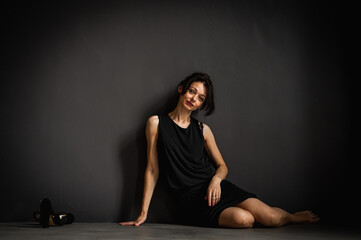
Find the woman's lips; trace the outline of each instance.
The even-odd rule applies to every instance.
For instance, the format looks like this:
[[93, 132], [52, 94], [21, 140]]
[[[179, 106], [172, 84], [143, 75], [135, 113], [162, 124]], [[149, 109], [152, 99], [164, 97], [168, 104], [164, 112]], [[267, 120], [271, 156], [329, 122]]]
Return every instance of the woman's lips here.
[[193, 107], [193, 104], [188, 101], [186, 101], [188, 105], [189, 105]]

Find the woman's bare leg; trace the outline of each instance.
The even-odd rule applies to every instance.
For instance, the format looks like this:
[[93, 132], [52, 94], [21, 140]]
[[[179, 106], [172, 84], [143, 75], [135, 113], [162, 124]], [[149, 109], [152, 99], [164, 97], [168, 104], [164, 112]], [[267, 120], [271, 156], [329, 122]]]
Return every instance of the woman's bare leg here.
[[255, 221], [253, 215], [249, 212], [241, 208], [237, 207], [229, 207], [225, 209], [224, 209], [220, 215], [219, 218], [219, 225], [224, 227], [235, 228], [252, 228]]
[[274, 207], [269, 206], [258, 199], [254, 198], [250, 198], [236, 205], [236, 206], [243, 209], [248, 211], [254, 216], [255, 220], [265, 226], [270, 226], [275, 227], [282, 226], [288, 223], [309, 223], [318, 222], [319, 218], [314, 214], [310, 211], [306, 211], [298, 212], [292, 214], [282, 209]]

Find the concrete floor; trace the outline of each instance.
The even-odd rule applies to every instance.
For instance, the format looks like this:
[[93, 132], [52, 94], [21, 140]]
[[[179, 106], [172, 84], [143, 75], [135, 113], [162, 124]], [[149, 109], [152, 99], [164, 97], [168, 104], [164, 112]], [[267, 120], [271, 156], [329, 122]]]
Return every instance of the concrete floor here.
[[75, 223], [59, 227], [52, 227], [45, 229], [41, 228], [37, 223], [25, 222], [18, 222], [14, 223], [0, 223], [0, 239], [8, 240], [23, 239], [33, 240], [50, 239], [72, 239], [76, 240], [89, 239], [105, 239], [109, 240], [114, 239], [121, 240], [132, 239], [145, 239], [149, 240], [154, 239], [180, 239], [184, 240], [189, 239], [220, 239], [222, 240], [235, 239], [326, 239], [330, 240], [335, 239], [361, 239], [361, 232], [357, 228], [333, 226], [318, 224], [289, 225], [279, 228], [264, 228], [242, 229], [212, 228], [207, 228], [179, 225], [165, 224], [145, 223], [139, 227], [127, 226], [121, 226], [116, 223]]

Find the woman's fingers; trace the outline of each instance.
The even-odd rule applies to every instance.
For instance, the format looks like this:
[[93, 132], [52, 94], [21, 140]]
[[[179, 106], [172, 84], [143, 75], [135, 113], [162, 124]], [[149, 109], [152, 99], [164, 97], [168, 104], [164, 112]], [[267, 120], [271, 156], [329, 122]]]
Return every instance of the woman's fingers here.
[[215, 204], [216, 196], [215, 198], [216, 194], [215, 191], [210, 191], [208, 195], [208, 206], [214, 206]]
[[209, 185], [207, 192], [207, 194], [205, 198], [206, 199], [208, 200], [208, 206], [213, 206], [217, 204], [220, 200], [221, 194], [221, 186], [219, 181], [213, 180], [212, 180]]
[[211, 199], [213, 200], [212, 206], [216, 205], [219, 201], [220, 198], [218, 194], [217, 193], [212, 196], [215, 196]]
[[215, 200], [215, 204], [217, 204], [220, 200], [221, 196], [221, 192], [220, 191], [216, 191], [218, 192], [214, 195], [216, 195]]
[[142, 221], [130, 221], [128, 222], [120, 222], [119, 224], [123, 226], [138, 226], [144, 222]]
[[125, 226], [138, 226], [142, 224], [143, 222], [144, 224], [144, 220], [138, 220], [134, 221], [124, 222], [119, 222], [120, 225]]
[[208, 206], [211, 206], [212, 204], [212, 191], [209, 191], [208, 194]]
[[221, 195], [220, 191], [218, 194], [217, 191], [209, 191], [208, 195], [204, 198], [208, 200], [208, 206], [213, 206], [217, 204], [220, 200]]
[[134, 225], [135, 222], [134, 221], [131, 221], [127, 222], [119, 222], [119, 224], [123, 226], [127, 226]]
[[145, 222], [147, 218], [147, 215], [143, 213], [141, 213], [135, 221], [121, 222], [119, 222], [120, 225], [125, 226], [138, 226]]

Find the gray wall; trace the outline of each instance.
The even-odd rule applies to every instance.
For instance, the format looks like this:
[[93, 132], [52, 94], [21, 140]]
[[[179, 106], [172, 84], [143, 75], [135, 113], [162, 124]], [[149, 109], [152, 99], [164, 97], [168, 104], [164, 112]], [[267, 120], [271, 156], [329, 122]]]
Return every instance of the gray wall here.
[[[176, 84], [194, 71], [208, 72], [214, 82], [216, 98], [216, 114], [206, 118], [201, 115], [194, 115], [209, 124], [229, 169], [228, 179], [244, 189], [255, 193], [266, 203], [292, 211], [312, 209], [326, 221], [339, 223], [334, 217], [353, 217], [355, 198], [345, 198], [345, 194], [353, 187], [349, 154], [350, 148], [349, 86], [345, 72], [345, 20], [339, 16], [345, 9], [338, 5], [324, 5], [299, 1], [137, 1], [77, 2], [72, 4], [56, 3], [34, 3], [18, 1], [7, 6], [3, 22], [5, 37], [3, 56], [6, 63], [2, 66], [1, 183], [1, 221], [32, 221], [32, 210], [37, 209], [42, 198], [49, 197], [55, 209], [74, 213], [76, 220], [84, 222], [112, 222], [136, 218], [140, 210], [146, 157], [145, 124], [148, 117], [159, 112], [169, 112], [176, 106]], [[174, 207], [163, 187], [158, 185], [151, 203], [148, 222], [175, 222]], [[334, 211], [339, 207], [345, 211]]]

